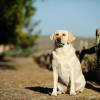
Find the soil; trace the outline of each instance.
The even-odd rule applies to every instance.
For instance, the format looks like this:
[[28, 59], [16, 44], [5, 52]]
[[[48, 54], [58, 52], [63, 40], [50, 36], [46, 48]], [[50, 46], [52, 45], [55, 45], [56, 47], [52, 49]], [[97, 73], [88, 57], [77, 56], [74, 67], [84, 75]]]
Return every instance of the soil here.
[[18, 58], [10, 57], [6, 57], [2, 60], [0, 60], [0, 100], [100, 100], [100, 86], [96, 83], [92, 81], [87, 81], [86, 87], [85, 88], [83, 92], [75, 95], [76, 96], [71, 96], [68, 94], [63, 94], [56, 96], [51, 96], [53, 85], [52, 71], [49, 71], [49, 70], [45, 68], [41, 68], [35, 61], [32, 57], [26, 57], [28, 58], [22, 57], [16, 57]]

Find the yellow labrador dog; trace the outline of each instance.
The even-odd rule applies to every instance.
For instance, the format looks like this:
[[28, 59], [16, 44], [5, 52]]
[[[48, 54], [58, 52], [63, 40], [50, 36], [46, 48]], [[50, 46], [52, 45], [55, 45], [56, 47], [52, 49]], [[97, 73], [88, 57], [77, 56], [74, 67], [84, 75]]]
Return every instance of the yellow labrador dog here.
[[[65, 30], [57, 30], [55, 33], [50, 36], [50, 38], [54, 43], [55, 47], [53, 51], [52, 67], [53, 69], [53, 90], [52, 94], [53, 96], [57, 96], [57, 94], [66, 93], [70, 93], [70, 95], [76, 95], [76, 92], [82, 92], [85, 86], [86, 82], [84, 77], [82, 73], [81, 65], [77, 57], [76, 58], [75, 50], [70, 43], [71, 42], [76, 38], [69, 32]], [[59, 91], [57, 93], [57, 87]]]

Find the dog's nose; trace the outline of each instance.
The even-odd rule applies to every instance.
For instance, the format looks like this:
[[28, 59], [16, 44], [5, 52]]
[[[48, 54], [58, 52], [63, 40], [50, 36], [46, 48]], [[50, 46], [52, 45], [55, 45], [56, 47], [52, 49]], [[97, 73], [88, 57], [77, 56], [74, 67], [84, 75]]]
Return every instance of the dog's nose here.
[[61, 40], [61, 37], [57, 37], [57, 40]]

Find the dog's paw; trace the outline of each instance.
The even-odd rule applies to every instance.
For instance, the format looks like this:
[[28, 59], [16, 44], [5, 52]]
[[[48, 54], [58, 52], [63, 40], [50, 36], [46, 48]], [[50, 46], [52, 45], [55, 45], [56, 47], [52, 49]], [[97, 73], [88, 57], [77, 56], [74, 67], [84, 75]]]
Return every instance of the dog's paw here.
[[77, 94], [75, 92], [71, 92], [70, 95], [73, 96]]
[[57, 96], [57, 93], [53, 93], [50, 95], [54, 96]]
[[58, 95], [62, 94], [62, 92], [60, 91], [58, 91], [57, 94]]

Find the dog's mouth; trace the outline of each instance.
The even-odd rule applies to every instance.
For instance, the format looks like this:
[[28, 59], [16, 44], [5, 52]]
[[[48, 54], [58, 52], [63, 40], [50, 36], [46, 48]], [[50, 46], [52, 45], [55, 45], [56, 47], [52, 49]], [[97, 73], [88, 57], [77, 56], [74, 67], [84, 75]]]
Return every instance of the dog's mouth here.
[[58, 41], [57, 42], [57, 46], [59, 47], [63, 47], [64, 45], [65, 44]]

